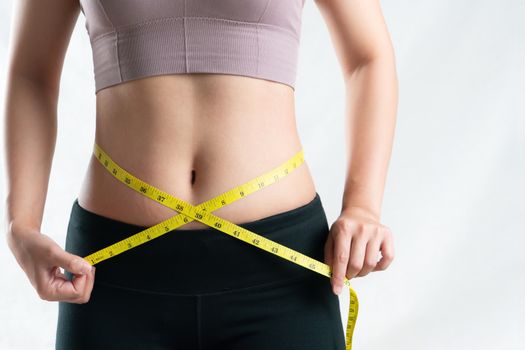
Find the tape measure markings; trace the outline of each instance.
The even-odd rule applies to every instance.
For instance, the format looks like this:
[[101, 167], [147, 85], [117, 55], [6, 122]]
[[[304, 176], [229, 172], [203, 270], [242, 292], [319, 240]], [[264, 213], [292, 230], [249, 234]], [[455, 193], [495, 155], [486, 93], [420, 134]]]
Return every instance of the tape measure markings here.
[[[95, 264], [162, 235], [189, 222], [194, 221], [193, 217], [180, 213], [162, 222], [85, 257], [88, 262]], [[272, 184], [280, 180], [279, 173], [289, 174], [289, 170], [287, 166], [290, 160], [269, 172], [245, 184], [238, 186], [196, 206], [201, 208], [201, 210], [208, 210], [212, 211], [228, 204], [227, 199], [231, 202], [244, 197], [262, 188], [267, 184]], [[135, 190], [148, 197], [175, 210], [181, 206], [167, 204], [164, 201], [171, 196], [149, 184], [135, 177], [117, 164], [99, 147], [95, 143], [94, 152], [98, 160], [109, 170], [109, 166], [111, 163], [111, 172], [117, 179], [131, 187]], [[304, 160], [302, 149], [292, 158], [294, 167], [293, 170]], [[299, 158], [299, 164], [294, 160]], [[189, 207], [192, 204], [186, 203]], [[236, 230], [235, 234], [239, 234]]]
[[[299, 252], [280, 244], [212, 214], [211, 211], [215, 210], [234, 201], [263, 188], [268, 184], [272, 184], [280, 180], [277, 174], [281, 169], [286, 176], [290, 171], [290, 164], [292, 171], [304, 162], [304, 154], [302, 149], [288, 161], [269, 172], [203, 203], [195, 206], [185, 201], [175, 197], [135, 177], [117, 164], [95, 143], [93, 150], [96, 157], [113, 176], [136, 191], [178, 212], [178, 214], [162, 222], [123, 240], [96, 252], [84, 258], [91, 263], [97, 263], [148, 241], [194, 220], [198, 221], [227, 234], [275, 255], [318, 273], [328, 277], [332, 277], [332, 271], [330, 266]], [[351, 350], [352, 344], [352, 337], [358, 312], [358, 302], [357, 295], [351, 286], [349, 281], [345, 276], [343, 284], [350, 288], [350, 301], [346, 334], [346, 350]], [[137, 241], [134, 245], [130, 241]], [[145, 241], [140, 238], [147, 237]]]

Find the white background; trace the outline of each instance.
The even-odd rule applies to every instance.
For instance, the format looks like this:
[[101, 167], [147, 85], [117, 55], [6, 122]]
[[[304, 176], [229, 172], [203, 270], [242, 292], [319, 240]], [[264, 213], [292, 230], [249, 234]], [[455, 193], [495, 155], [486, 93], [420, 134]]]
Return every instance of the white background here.
[[[522, 297], [525, 286], [525, 230], [523, 226], [525, 182], [525, 2], [517, 0], [493, 1], [416, 1], [401, 0], [382, 3], [395, 48], [400, 88], [400, 95], [396, 135], [383, 204], [382, 223], [390, 227], [394, 234], [396, 258], [388, 270], [353, 280], [353, 287], [359, 295], [360, 307], [354, 339], [354, 350], [390, 349], [512, 350], [525, 348], [525, 304]], [[304, 11], [296, 93], [298, 123], [307, 158], [330, 223], [339, 215], [344, 180], [344, 85], [327, 29], [314, 1], [306, 1]], [[90, 158], [95, 124], [95, 101], [91, 51], [82, 13], [71, 40], [63, 71], [59, 107], [58, 136], [42, 229], [63, 246], [69, 212]], [[53, 349], [58, 303], [40, 300], [3, 240], [0, 246], [0, 349]], [[8, 46], [13, 0], [0, 1], [0, 64], [1, 92], [4, 97]], [[345, 326], [349, 293], [347, 289], [341, 297], [341, 312]], [[2, 172], [0, 209], [4, 212], [5, 176]]]

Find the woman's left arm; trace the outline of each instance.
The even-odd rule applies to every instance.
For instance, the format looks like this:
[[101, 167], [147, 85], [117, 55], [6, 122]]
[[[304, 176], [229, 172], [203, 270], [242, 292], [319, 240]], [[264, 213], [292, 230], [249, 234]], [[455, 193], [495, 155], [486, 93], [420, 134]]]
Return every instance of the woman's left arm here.
[[[344, 277], [351, 278], [386, 269], [394, 257], [393, 237], [389, 228], [380, 223], [381, 204], [392, 147], [396, 120], [398, 94], [394, 52], [379, 0], [314, 0], [318, 7], [327, 25], [344, 77], [346, 92], [347, 148], [347, 172], [341, 214], [331, 226], [329, 235], [325, 245], [325, 263], [332, 267], [332, 286], [334, 293], [339, 294], [343, 284]], [[379, 251], [382, 256], [379, 261]]]

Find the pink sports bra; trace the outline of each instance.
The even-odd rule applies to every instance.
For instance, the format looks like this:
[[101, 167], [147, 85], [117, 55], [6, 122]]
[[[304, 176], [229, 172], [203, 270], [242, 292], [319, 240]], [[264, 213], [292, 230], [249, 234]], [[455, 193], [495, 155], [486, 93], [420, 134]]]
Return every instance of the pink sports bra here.
[[127, 81], [155, 75], [186, 73], [218, 73], [240, 75], [270, 80], [286, 84], [294, 88], [301, 29], [301, 18], [305, 0], [79, 0], [92, 48], [96, 93], [104, 88]]

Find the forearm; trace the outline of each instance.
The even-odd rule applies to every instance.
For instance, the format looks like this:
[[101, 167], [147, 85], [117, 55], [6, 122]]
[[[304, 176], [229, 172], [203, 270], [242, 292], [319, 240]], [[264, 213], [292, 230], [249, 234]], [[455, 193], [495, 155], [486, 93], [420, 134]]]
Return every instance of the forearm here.
[[357, 210], [373, 216], [376, 220], [380, 220], [382, 200], [386, 178], [393, 142], [396, 119], [398, 91], [397, 84], [397, 77], [393, 55], [384, 55], [360, 66], [345, 78], [347, 100], [346, 111], [346, 130], [347, 160], [346, 177], [342, 207], [342, 213]]
[[18, 75], [9, 79], [6, 91], [4, 118], [4, 142], [7, 185], [7, 192], [5, 200], [6, 208], [6, 222], [9, 228], [16, 226], [24, 227], [34, 230], [40, 230], [45, 203], [57, 132], [57, 95], [56, 90], [47, 88], [41, 83]]

